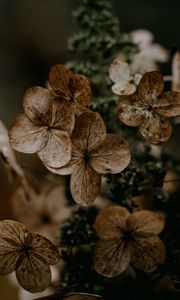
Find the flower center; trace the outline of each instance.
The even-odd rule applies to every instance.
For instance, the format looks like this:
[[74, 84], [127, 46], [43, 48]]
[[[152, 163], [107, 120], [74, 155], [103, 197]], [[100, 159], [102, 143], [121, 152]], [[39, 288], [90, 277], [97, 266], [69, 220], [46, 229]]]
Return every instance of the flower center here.
[[84, 160], [86, 164], [90, 161], [91, 158], [88, 152], [87, 152], [85, 153], [84, 154]]
[[43, 213], [41, 216], [41, 219], [44, 224], [48, 224], [51, 223], [51, 219], [49, 215], [47, 213]]
[[124, 232], [124, 238], [123, 236], [125, 242], [126, 241], [132, 240], [133, 232], [130, 230], [128, 230]]

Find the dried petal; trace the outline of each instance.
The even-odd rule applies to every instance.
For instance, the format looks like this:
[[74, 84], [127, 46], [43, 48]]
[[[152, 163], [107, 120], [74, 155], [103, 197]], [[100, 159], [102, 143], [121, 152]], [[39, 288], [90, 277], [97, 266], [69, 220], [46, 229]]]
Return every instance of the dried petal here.
[[75, 201], [80, 204], [86, 206], [91, 205], [97, 196], [100, 190], [101, 186], [101, 175], [96, 172], [88, 163], [86, 164], [82, 159], [75, 167], [71, 176], [70, 188], [71, 192], [72, 195]]
[[36, 86], [29, 88], [24, 95], [23, 104], [25, 115], [34, 123], [38, 125], [46, 125], [51, 124], [52, 116], [52, 102], [55, 96], [52, 90], [48, 90], [48, 89]]
[[76, 109], [74, 104], [69, 103], [67, 104], [68, 103], [64, 100], [56, 99], [52, 102], [52, 114], [51, 127], [54, 129], [58, 129], [63, 131], [67, 131], [70, 134], [72, 131], [74, 127], [75, 119], [75, 115]]
[[170, 91], [163, 93], [163, 94], [160, 100], [153, 105], [154, 108], [156, 108], [156, 112], [164, 117], [169, 117], [167, 118], [174, 117], [180, 115], [180, 93], [178, 92], [174, 92]]
[[119, 95], [129, 95], [133, 94], [136, 90], [136, 86], [133, 84], [127, 84], [125, 85], [120, 82], [117, 83], [112, 86], [112, 90], [114, 94]]
[[30, 292], [34, 293], [43, 291], [43, 290], [49, 286], [51, 279], [51, 273], [49, 265], [48, 265], [44, 259], [35, 254], [29, 254], [29, 257], [25, 257], [17, 268], [16, 271], [16, 276], [19, 283], [23, 288]]
[[46, 238], [38, 234], [33, 233], [29, 233], [31, 236], [32, 241], [31, 246], [33, 249], [32, 254], [36, 256], [41, 256], [48, 264], [53, 265], [58, 263], [60, 259], [60, 256], [57, 247], [51, 242]]
[[118, 56], [112, 63], [109, 68], [109, 76], [111, 80], [115, 83], [120, 83], [123, 85], [121, 86], [125, 86], [129, 83], [130, 77], [130, 71], [128, 63], [127, 63], [124, 61], [122, 56]]
[[176, 91], [180, 92], [180, 52], [177, 51], [174, 56], [172, 62], [172, 91]]
[[6, 243], [5, 245], [4, 243], [3, 247], [0, 241], [0, 275], [7, 275], [15, 271], [17, 262], [20, 256], [21, 255], [17, 252], [16, 252], [14, 248], [7, 247]]
[[102, 299], [102, 297], [97, 295], [90, 294], [84, 293], [71, 293], [67, 295], [62, 299], [65, 300], [89, 300]]
[[72, 135], [72, 144], [73, 142], [75, 148], [80, 149], [81, 149], [86, 152], [86, 151], [90, 152], [102, 143], [103, 143], [106, 137], [106, 128], [103, 120], [98, 113], [90, 112], [86, 112], [82, 114], [76, 119], [76, 121], [75, 126]]
[[24, 225], [18, 222], [11, 220], [2, 220], [4, 221], [0, 221], [0, 238], [8, 237], [9, 240], [13, 240], [13, 244], [15, 241], [16, 245], [17, 246], [21, 246], [25, 241], [25, 237], [27, 233], [27, 231]]
[[51, 129], [48, 133], [47, 141], [46, 145], [43, 149], [38, 152], [38, 155], [44, 164], [49, 166], [53, 168], [57, 168], [65, 165], [70, 161], [71, 155], [71, 140], [69, 135], [67, 132], [56, 129]]
[[118, 104], [118, 108], [119, 116], [120, 120], [125, 124], [129, 126], [137, 126], [141, 125], [144, 119], [144, 115], [143, 114], [145, 109], [141, 106], [143, 105], [139, 103], [138, 100], [137, 96], [133, 95], [134, 96], [127, 97], [121, 100], [120, 101]]
[[141, 211], [136, 212], [129, 216], [129, 217], [127, 221], [127, 226], [129, 230], [133, 230], [135, 234], [139, 232], [149, 233], [153, 235], [155, 234], [156, 235], [160, 233], [163, 229], [165, 225], [165, 216], [161, 213], [156, 212], [152, 211], [141, 210]]
[[24, 114], [20, 114], [15, 120], [11, 126], [9, 130], [10, 143], [15, 150], [26, 153], [34, 153], [41, 150], [45, 145], [47, 138], [47, 131], [44, 126], [40, 127], [31, 122]]
[[107, 134], [106, 138], [102, 145], [91, 153], [92, 157], [91, 162], [92, 167], [99, 173], [103, 174], [112, 173], [116, 173], [120, 172], [125, 168], [126, 168], [130, 161], [131, 157], [129, 144], [127, 142], [117, 135], [113, 134]]
[[140, 131], [143, 136], [151, 143], [154, 144], [158, 144], [158, 143], [167, 141], [171, 135], [172, 129], [171, 123], [170, 123], [169, 119], [164, 119], [166, 118], [161, 117], [154, 113], [154, 114], [147, 118], [146, 119], [140, 127]]
[[66, 69], [64, 65], [63, 65], [60, 64], [52, 66], [52, 67], [49, 74], [49, 81], [52, 88], [54, 90], [60, 95], [63, 95], [65, 99], [70, 100], [71, 98], [71, 94], [69, 89], [69, 85], [71, 77], [72, 77], [72, 73], [70, 70]]
[[83, 107], [87, 107], [91, 101], [92, 97], [92, 93], [90, 83], [85, 77], [79, 74], [73, 74], [72, 78], [70, 82], [69, 87], [71, 91], [72, 96], [74, 101]]
[[153, 72], [148, 72], [144, 74], [140, 81], [138, 88], [138, 91], [139, 101], [143, 104], [151, 105], [156, 98], [161, 94], [164, 88], [164, 83], [163, 78], [160, 72], [158, 71], [151, 71]]
[[145, 272], [152, 272], [156, 269], [158, 265], [163, 263], [165, 259], [166, 250], [165, 247], [163, 243], [158, 237], [154, 236], [154, 237], [139, 238], [136, 240], [134, 240], [132, 257], [132, 262], [133, 264], [136, 268]]
[[99, 240], [96, 245], [94, 253], [94, 265], [96, 272], [107, 277], [112, 277], [117, 275], [123, 272], [128, 266], [130, 262], [131, 254], [130, 248], [129, 245], [125, 244], [122, 239], [113, 239], [111, 240]]
[[121, 238], [119, 237], [121, 237], [126, 226], [126, 220], [129, 216], [130, 214], [126, 208], [118, 206], [112, 206], [102, 210], [98, 215], [95, 221], [94, 227], [98, 236], [103, 239]]

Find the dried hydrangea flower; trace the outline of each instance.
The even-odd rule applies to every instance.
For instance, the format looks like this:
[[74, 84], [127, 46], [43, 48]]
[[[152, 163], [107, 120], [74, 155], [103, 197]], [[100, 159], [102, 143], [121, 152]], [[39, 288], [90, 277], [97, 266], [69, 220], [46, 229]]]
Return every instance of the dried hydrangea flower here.
[[0, 275], [7, 275], [15, 271], [17, 279], [20, 285], [25, 289], [33, 293], [42, 291], [49, 286], [51, 279], [51, 271], [49, 265], [57, 264], [60, 258], [58, 250], [55, 245], [46, 238], [38, 234], [28, 232], [28, 231], [23, 224], [10, 220], [0, 221]]
[[60, 167], [68, 163], [71, 157], [71, 143], [70, 134], [74, 126], [75, 118], [75, 107], [72, 105], [67, 106], [66, 101], [62, 99], [60, 100], [55, 98], [53, 91], [40, 87], [31, 87], [25, 94], [23, 102], [24, 110], [24, 114], [22, 114], [16, 118], [9, 131], [10, 141], [13, 148], [18, 151], [26, 153], [37, 153], [43, 163], [53, 167]]
[[18, 221], [22, 222], [26, 226], [32, 231], [41, 234], [51, 240], [55, 242], [58, 236], [60, 227], [63, 222], [70, 216], [72, 209], [67, 206], [67, 199], [65, 195], [65, 185], [55, 185], [43, 189], [41, 193], [32, 195], [31, 201], [27, 202], [25, 198], [21, 188], [17, 188], [14, 193], [11, 200], [14, 215]]
[[1, 120], [0, 123], [0, 153], [3, 157], [7, 163], [11, 171], [12, 175], [14, 175], [14, 174], [20, 179], [20, 183], [23, 189], [23, 193], [28, 201], [31, 197], [31, 192], [32, 192], [36, 193], [37, 191], [36, 187], [33, 182], [29, 179], [20, 165], [17, 161], [13, 150], [10, 144], [9, 140], [8, 131], [2, 122]]
[[131, 63], [131, 68], [133, 73], [141, 72], [143, 75], [145, 72], [158, 70], [158, 67], [157, 62], [162, 63], [166, 62], [168, 59], [168, 53], [166, 49], [159, 44], [153, 43], [153, 34], [149, 31], [144, 29], [141, 29], [133, 31], [130, 34], [134, 43], [136, 43], [139, 47], [139, 52], [133, 56], [133, 59]]
[[99, 193], [101, 186], [101, 180], [102, 174], [121, 172], [129, 164], [131, 156], [129, 146], [127, 142], [117, 135], [113, 134], [107, 134], [105, 125], [103, 120], [98, 113], [90, 112], [85, 112], [79, 116], [76, 120], [75, 126], [71, 136], [72, 140], [72, 157], [69, 163], [65, 166], [61, 168], [47, 168], [51, 171], [63, 175], [71, 174], [70, 188], [73, 197], [76, 202], [83, 205], [90, 205], [96, 198]]
[[111, 80], [115, 83], [112, 87], [112, 90], [114, 94], [119, 95], [128, 95], [132, 94], [136, 91], [136, 87], [138, 84], [141, 78], [141, 74], [133, 74], [131, 71], [131, 66], [125, 61], [125, 57], [124, 56], [120, 54], [111, 64], [109, 68], [109, 76]]
[[76, 113], [79, 114], [87, 109], [90, 103], [92, 98], [92, 94], [90, 84], [88, 80], [82, 75], [73, 73], [64, 66], [65, 65], [57, 64], [59, 65], [54, 65], [51, 69], [49, 75], [49, 82], [52, 89], [56, 95], [62, 99], [63, 99], [68, 102], [66, 103], [69, 105], [73, 103], [76, 107]]
[[180, 92], [180, 52], [177, 51], [174, 56], [172, 62], [172, 91], [176, 91]]
[[[77, 293], [73, 292], [74, 293], [69, 293], [64, 296], [64, 297], [60, 295], [59, 299], [66, 300], [88, 300], [103, 299], [102, 297], [94, 294], [81, 293]], [[57, 296], [58, 294], [50, 296], [49, 296], [36, 299], [36, 300], [40, 300], [57, 299]]]
[[140, 126], [140, 132], [146, 140], [147, 139], [151, 144], [156, 144], [167, 141], [170, 136], [172, 131], [172, 127], [170, 122], [170, 118], [180, 115], [180, 93], [171, 91], [166, 92], [162, 93], [163, 92], [164, 84], [163, 77], [159, 71], [154, 71], [152, 72], [148, 72], [144, 74], [139, 84], [138, 89], [136, 94], [129, 96], [125, 97], [120, 101], [118, 105], [119, 113], [119, 117], [121, 121], [125, 124], [129, 126]]
[[163, 263], [165, 259], [165, 247], [163, 243], [157, 235], [163, 230], [165, 223], [164, 217], [161, 213], [144, 210], [130, 214], [126, 208], [118, 206], [112, 206], [101, 211], [97, 217], [94, 226], [97, 234], [100, 238], [96, 245], [94, 253], [94, 266], [97, 273], [110, 277], [116, 276], [126, 270], [130, 262], [136, 268], [145, 272], [151, 272], [155, 270], [159, 264]]

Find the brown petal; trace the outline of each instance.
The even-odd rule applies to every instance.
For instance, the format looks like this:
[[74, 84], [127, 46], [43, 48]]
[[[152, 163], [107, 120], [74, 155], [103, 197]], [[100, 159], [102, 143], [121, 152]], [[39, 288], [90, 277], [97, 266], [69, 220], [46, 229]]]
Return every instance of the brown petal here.
[[33, 254], [36, 254], [42, 257], [48, 264], [53, 265], [58, 263], [60, 259], [60, 257], [59, 252], [57, 248], [51, 241], [44, 237], [38, 234], [34, 233], [29, 233], [29, 235], [31, 235], [32, 242], [31, 243], [29, 246], [33, 248], [32, 249]]
[[163, 78], [160, 72], [158, 71], [151, 71], [153, 72], [149, 72], [145, 73], [140, 81], [138, 88], [138, 94], [140, 102], [142, 102], [142, 104], [152, 104], [153, 100], [155, 100], [163, 91], [164, 87], [164, 83]]
[[71, 157], [71, 141], [70, 137], [68, 133], [60, 130], [52, 129], [49, 132], [49, 136], [45, 147], [41, 150], [38, 153], [39, 158], [42, 160], [43, 164], [44, 164], [50, 167], [55, 168], [61, 167], [65, 165], [70, 161]]
[[41, 87], [36, 86], [29, 88], [24, 95], [23, 104], [25, 114], [30, 120], [38, 125], [46, 125], [51, 124], [52, 116], [52, 101], [55, 97], [52, 91]]
[[124, 98], [118, 103], [118, 107], [119, 117], [121, 121], [122, 122], [127, 125], [130, 126], [137, 126], [141, 125], [144, 119], [143, 113], [144, 109], [143, 110], [142, 104], [139, 103], [138, 100], [137, 96], [133, 95], [132, 96]]
[[[17, 246], [18, 247], [23, 245], [25, 241], [25, 237], [27, 233], [27, 231], [24, 225], [18, 222], [11, 220], [2, 220], [4, 221], [0, 221], [0, 239], [3, 238], [8, 238], [10, 244], [14, 245], [15, 243]], [[12, 241], [14, 242], [11, 242]]]
[[137, 232], [135, 233], [141, 232], [153, 234], [159, 234], [163, 229], [165, 225], [165, 216], [161, 213], [152, 211], [142, 210], [137, 212], [136, 212], [129, 216], [129, 217], [127, 220], [127, 225], [128, 229]]
[[133, 246], [132, 263], [136, 268], [145, 272], [152, 272], [156, 269], [158, 265], [163, 263], [165, 259], [166, 251], [165, 246], [161, 240], [158, 237], [154, 236], [155, 237], [138, 238], [135, 242], [134, 240]]
[[71, 78], [69, 86], [70, 88], [73, 99], [73, 100], [83, 107], [87, 107], [90, 103], [92, 98], [92, 93], [90, 83], [85, 77], [79, 74], [73, 74], [72, 78]]
[[108, 277], [112, 277], [117, 275], [121, 273], [128, 267], [130, 260], [131, 256], [130, 247], [123, 242], [122, 240], [117, 239], [114, 239], [110, 240], [99, 240], [96, 245], [94, 252], [94, 265], [96, 272], [104, 276]]
[[50, 268], [46, 261], [37, 255], [32, 253], [29, 253], [28, 257], [26, 256], [19, 265], [16, 270], [16, 273], [17, 279], [20, 285], [26, 290], [32, 293], [40, 292], [44, 290], [49, 286], [51, 279], [51, 273]]
[[72, 196], [76, 202], [82, 205], [87, 206], [92, 204], [92, 203], [96, 198], [97, 197], [101, 187], [101, 175], [96, 172], [89, 164], [85, 164], [85, 163], [82, 159], [75, 167], [71, 176], [70, 188]]
[[163, 94], [160, 100], [153, 105], [156, 109], [156, 113], [157, 113], [165, 117], [175, 117], [180, 115], [180, 93], [178, 92], [174, 92], [170, 91], [163, 93]]
[[55, 91], [60, 95], [61, 95], [68, 100], [69, 99], [70, 101], [71, 96], [70, 89], [69, 91], [69, 86], [70, 80], [72, 76], [73, 75], [71, 71], [67, 69], [66, 68], [64, 65], [63, 65], [60, 64], [52, 66], [52, 67], [49, 74], [49, 81], [52, 88]]
[[131, 156], [129, 144], [127, 142], [117, 135], [113, 134], [107, 134], [106, 138], [102, 145], [91, 153], [92, 157], [91, 162], [92, 167], [99, 173], [103, 174], [112, 173], [116, 173], [120, 172], [125, 168], [127, 167], [130, 162]]
[[130, 214], [126, 208], [118, 206], [112, 206], [102, 210], [98, 215], [95, 221], [94, 227], [98, 236], [103, 239], [107, 239], [118, 238], [122, 235], [122, 231], [126, 228], [126, 220], [129, 216]]
[[10, 143], [15, 150], [25, 153], [34, 153], [40, 150], [45, 146], [47, 135], [47, 133], [44, 126], [38, 126], [34, 124], [23, 114], [21, 114], [16, 118], [14, 122], [11, 126], [9, 130]]
[[158, 144], [158, 143], [167, 141], [171, 135], [172, 131], [172, 127], [170, 122], [169, 120], [159, 116], [158, 115], [154, 113], [155, 114], [147, 118], [146, 119], [140, 127], [140, 131], [146, 140], [153, 144]]
[[86, 151], [90, 151], [94, 149], [104, 141], [106, 137], [106, 128], [103, 120], [98, 113], [90, 112], [86, 112], [82, 114], [76, 119], [76, 120], [74, 129], [72, 135], [72, 141], [76, 149], [81, 149], [86, 152]]
[[0, 244], [0, 275], [7, 275], [15, 271], [16, 265], [20, 255], [18, 250], [12, 249], [6, 247], [6, 251]]
[[72, 103], [67, 103], [67, 101], [60, 99], [56, 98], [52, 103], [52, 119], [51, 126], [54, 128], [59, 129], [63, 131], [67, 131], [70, 134], [72, 131], [74, 127], [75, 121], [75, 117], [76, 109], [75, 105], [71, 104]]

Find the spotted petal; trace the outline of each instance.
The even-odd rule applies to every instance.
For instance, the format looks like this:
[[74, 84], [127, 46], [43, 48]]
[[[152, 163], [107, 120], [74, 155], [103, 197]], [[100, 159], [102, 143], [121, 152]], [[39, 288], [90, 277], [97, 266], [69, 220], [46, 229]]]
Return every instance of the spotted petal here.
[[139, 103], [138, 100], [137, 96], [133, 95], [134, 96], [126, 97], [119, 101], [118, 106], [119, 117], [122, 123], [123, 123], [129, 126], [137, 126], [141, 125], [144, 119], [144, 114], [145, 108], [143, 108], [142, 104]]
[[175, 117], [180, 115], [180, 93], [178, 92], [174, 92], [171, 91], [163, 93], [163, 94], [160, 100], [156, 102], [153, 106], [156, 110], [156, 114], [157, 113], [165, 117]]

